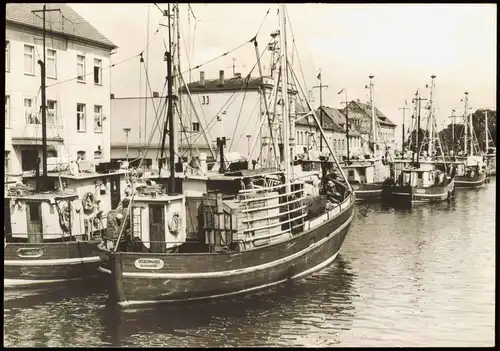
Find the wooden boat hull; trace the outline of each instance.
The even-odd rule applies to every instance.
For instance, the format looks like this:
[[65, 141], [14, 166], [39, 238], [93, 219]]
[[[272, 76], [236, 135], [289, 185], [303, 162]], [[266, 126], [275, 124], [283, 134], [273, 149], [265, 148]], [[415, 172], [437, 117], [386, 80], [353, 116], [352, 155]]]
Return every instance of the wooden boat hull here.
[[97, 246], [100, 241], [92, 241], [49, 243], [36, 244], [22, 243], [6, 243], [4, 249], [4, 286], [7, 287], [60, 283], [73, 280], [84, 279], [98, 276], [99, 254]]
[[[124, 252], [118, 253], [102, 251], [101, 259], [102, 263], [99, 270], [110, 277], [110, 296], [122, 307], [133, 305], [166, 302], [174, 302], [214, 298], [242, 293], [264, 288], [309, 275], [333, 262], [342, 245], [353, 217], [354, 195], [341, 205], [339, 214], [332, 215], [331, 212], [323, 215], [332, 217], [311, 229], [295, 236], [283, 242], [242, 252], [221, 253], [171, 254], [135, 253]], [[157, 263], [159, 269], [137, 269], [137, 260], [142, 262]]]
[[388, 196], [387, 198], [389, 202], [397, 204], [408, 204], [432, 202], [440, 202], [445, 201], [454, 197], [455, 187], [454, 179], [445, 186], [435, 186], [426, 188], [413, 186], [405, 186], [393, 185], [388, 190]]
[[359, 184], [351, 184], [351, 185], [356, 196], [356, 201], [364, 201], [377, 200], [381, 199], [384, 187], [383, 183], [376, 183], [368, 184], [363, 183]]
[[477, 188], [482, 187], [485, 183], [486, 175], [484, 172], [474, 177], [466, 176], [455, 176], [455, 183], [457, 188]]

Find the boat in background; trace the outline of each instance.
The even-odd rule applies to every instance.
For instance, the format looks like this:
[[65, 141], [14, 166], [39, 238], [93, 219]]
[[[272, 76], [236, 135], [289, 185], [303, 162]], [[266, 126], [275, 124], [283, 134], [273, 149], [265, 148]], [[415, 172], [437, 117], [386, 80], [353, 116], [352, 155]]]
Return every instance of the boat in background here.
[[[342, 245], [353, 217], [355, 196], [330, 146], [326, 143], [331, 156], [316, 160], [321, 166], [320, 184], [308, 184], [302, 177], [315, 177], [314, 171], [295, 173], [289, 139], [291, 128], [288, 98], [288, 62], [284, 54], [279, 56], [282, 76], [277, 79], [270, 98], [271, 103], [281, 101], [280, 114], [271, 113], [264, 97], [265, 113], [261, 114], [261, 123], [273, 120], [280, 123], [269, 123], [268, 131], [272, 145], [276, 145], [279, 137], [283, 142], [283, 158], [269, 157], [262, 168], [227, 172], [222, 161], [218, 174], [207, 174], [206, 178], [186, 184], [181, 180], [182, 190], [175, 189], [174, 149], [170, 150], [170, 179], [166, 194], [153, 187], [135, 187], [132, 195], [108, 215], [107, 238], [100, 246], [102, 263], [99, 269], [109, 280], [111, 298], [121, 306], [207, 299], [254, 291], [306, 276], [325, 267], [335, 259]], [[186, 212], [186, 198], [184, 185], [206, 190], [198, 213], [194, 216]], [[279, 13], [283, 27], [278, 34], [281, 44], [279, 50], [286, 49], [286, 6], [281, 3]], [[197, 238], [188, 239], [186, 228], [188, 222], [198, 223]], [[173, 126], [173, 96], [169, 93], [168, 125]], [[171, 93], [172, 57], [167, 51], [168, 84]], [[218, 142], [220, 159], [224, 160], [224, 142]], [[301, 91], [318, 125], [318, 120], [306, 95]], [[174, 145], [175, 133], [169, 133], [169, 145]], [[322, 137], [326, 140], [323, 128], [319, 126]], [[257, 61], [259, 56], [256, 42]]]
[[484, 185], [487, 177], [486, 166], [482, 156], [476, 154], [476, 150], [480, 149], [474, 134], [472, 119], [472, 114], [469, 113], [468, 98], [469, 93], [466, 90], [464, 100], [464, 112], [463, 116], [465, 129], [463, 155], [461, 156], [454, 157], [452, 164], [455, 169], [455, 180], [457, 188], [478, 188]]
[[[409, 165], [405, 165], [404, 160], [399, 163], [401, 168], [396, 173], [396, 182], [388, 186], [386, 200], [392, 204], [406, 204], [404, 205], [426, 202], [438, 202], [448, 200], [454, 196], [455, 188], [455, 183], [453, 169], [446, 164], [441, 146], [438, 148], [442, 158], [442, 163], [440, 164], [430, 157], [421, 161], [422, 146], [426, 140], [419, 140], [420, 122], [420, 112], [422, 99], [417, 91], [414, 101], [417, 120], [415, 128], [416, 142], [414, 148], [414, 155]], [[434, 74], [431, 78], [431, 89], [428, 110], [429, 110], [428, 123], [429, 136], [427, 142], [429, 155], [435, 155], [435, 137], [434, 132], [437, 128], [435, 121], [435, 117], [433, 105]], [[440, 143], [439, 135], [436, 140]]]

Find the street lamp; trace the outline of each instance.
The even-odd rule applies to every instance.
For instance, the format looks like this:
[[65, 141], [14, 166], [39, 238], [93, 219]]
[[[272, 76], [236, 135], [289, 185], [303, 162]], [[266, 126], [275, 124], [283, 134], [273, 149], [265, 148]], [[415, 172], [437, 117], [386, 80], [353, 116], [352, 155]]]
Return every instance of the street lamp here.
[[126, 158], [128, 164], [129, 158], [129, 150], [128, 137], [129, 133], [131, 130], [131, 128], [123, 128], [124, 133], [125, 131], [126, 137]]
[[346, 163], [348, 164], [350, 163], [349, 146], [349, 131], [348, 112], [348, 104], [347, 91], [344, 87], [342, 90], [338, 92], [338, 95], [342, 93], [343, 92], [345, 93], [345, 97], [346, 115], [346, 143], [347, 159]]

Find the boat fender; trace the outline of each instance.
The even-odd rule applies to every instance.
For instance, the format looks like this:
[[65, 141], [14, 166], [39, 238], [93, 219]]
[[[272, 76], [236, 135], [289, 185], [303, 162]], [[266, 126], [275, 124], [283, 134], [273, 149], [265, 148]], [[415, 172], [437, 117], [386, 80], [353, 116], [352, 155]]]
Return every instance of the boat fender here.
[[93, 212], [96, 206], [95, 195], [90, 192], [86, 192], [88, 193], [85, 193], [82, 199], [82, 204], [83, 212], [88, 215], [89, 214]]
[[173, 213], [172, 217], [168, 224], [169, 232], [174, 235], [177, 235], [179, 232], [181, 225], [181, 218], [179, 213], [178, 212], [174, 212], [176, 213]]

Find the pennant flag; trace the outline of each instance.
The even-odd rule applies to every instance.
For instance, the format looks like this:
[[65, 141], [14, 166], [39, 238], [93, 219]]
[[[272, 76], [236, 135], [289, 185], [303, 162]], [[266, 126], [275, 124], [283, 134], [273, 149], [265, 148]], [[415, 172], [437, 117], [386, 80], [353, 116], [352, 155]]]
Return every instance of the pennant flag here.
[[318, 80], [321, 80], [321, 72], [320, 72], [317, 77]]

